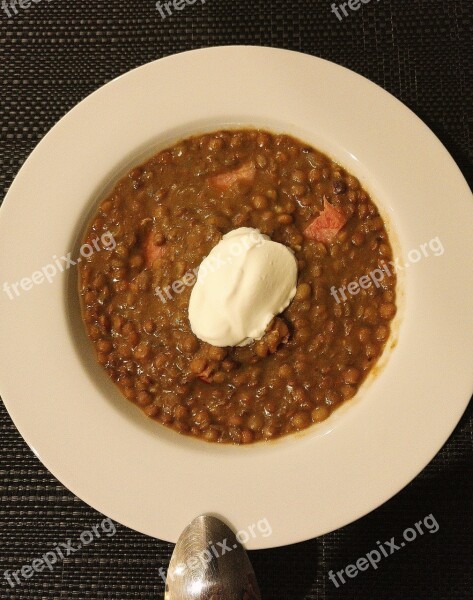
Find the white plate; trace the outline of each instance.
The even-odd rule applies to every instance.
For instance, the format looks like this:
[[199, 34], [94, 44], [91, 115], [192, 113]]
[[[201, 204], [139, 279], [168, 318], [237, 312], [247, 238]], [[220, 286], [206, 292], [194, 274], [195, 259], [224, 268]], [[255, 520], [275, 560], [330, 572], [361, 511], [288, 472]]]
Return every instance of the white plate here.
[[221, 47], [188, 52], [145, 65], [107, 84], [75, 107], [45, 137], [20, 170], [0, 212], [0, 285], [21, 280], [69, 251], [77, 252], [79, 237], [99, 195], [125, 168], [177, 138], [227, 125], [256, 125], [293, 134], [326, 152], [363, 180], [389, 222], [401, 256], [438, 236], [445, 250], [443, 255], [425, 257], [402, 272], [400, 295], [405, 301], [399, 319], [398, 342], [382, 370], [361, 393], [321, 427], [276, 442], [245, 447], [216, 446], [181, 436], [147, 419], [121, 396], [95, 361], [79, 318], [75, 289], [76, 271], [72, 269], [10, 300], [0, 289], [0, 387], [6, 406], [21, 434], [46, 467], [71, 491], [98, 510], [135, 530], [174, 542], [188, 522], [201, 512], [221, 514], [237, 529], [246, 529], [264, 518], [272, 525], [272, 536], [248, 536], [247, 548], [265, 548], [297, 542], [327, 533], [358, 518], [385, 502], [416, 476], [442, 446], [461, 417], [473, 389], [473, 318], [471, 302], [473, 295], [473, 207], [471, 193], [453, 160], [427, 127], [401, 103], [373, 83], [341, 67], [313, 57], [282, 50], [251, 47]]

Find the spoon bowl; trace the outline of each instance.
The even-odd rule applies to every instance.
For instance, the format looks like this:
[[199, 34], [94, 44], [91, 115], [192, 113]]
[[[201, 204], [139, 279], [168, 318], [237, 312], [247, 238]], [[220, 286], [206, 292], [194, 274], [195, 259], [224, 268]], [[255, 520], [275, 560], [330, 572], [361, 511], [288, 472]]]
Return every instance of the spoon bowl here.
[[181, 534], [173, 552], [168, 570], [166, 582], [165, 600], [261, 600], [259, 589], [254, 572], [246, 552], [238, 540], [234, 532], [218, 518], [208, 515], [202, 515], [193, 520]]

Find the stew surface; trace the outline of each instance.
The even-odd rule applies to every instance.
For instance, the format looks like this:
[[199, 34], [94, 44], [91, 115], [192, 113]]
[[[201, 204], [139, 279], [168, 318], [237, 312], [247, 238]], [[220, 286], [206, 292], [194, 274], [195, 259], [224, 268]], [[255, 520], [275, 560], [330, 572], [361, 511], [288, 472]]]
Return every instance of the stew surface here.
[[[79, 285], [84, 321], [99, 362], [127, 399], [138, 405], [148, 416], [177, 431], [212, 442], [248, 443], [273, 439], [325, 420], [338, 405], [353, 397], [382, 352], [390, 335], [390, 323], [396, 312], [396, 278], [392, 251], [385, 225], [373, 201], [356, 178], [319, 151], [287, 135], [278, 135], [260, 130], [219, 131], [189, 138], [159, 153], [121, 179], [99, 207], [86, 232], [84, 244], [108, 232], [114, 237], [114, 247], [95, 252], [79, 264]], [[226, 232], [241, 227], [253, 227], [290, 248], [298, 260], [298, 288], [290, 307], [272, 320], [262, 339], [244, 347], [219, 348], [200, 341], [190, 330], [187, 306], [199, 264]]]

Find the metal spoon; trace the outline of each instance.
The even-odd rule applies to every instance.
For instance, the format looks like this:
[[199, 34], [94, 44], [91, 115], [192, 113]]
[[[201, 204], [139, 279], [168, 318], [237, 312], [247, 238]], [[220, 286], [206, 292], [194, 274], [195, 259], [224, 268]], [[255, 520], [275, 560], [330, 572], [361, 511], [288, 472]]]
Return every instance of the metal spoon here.
[[262, 600], [254, 572], [246, 552], [237, 539], [233, 531], [217, 518], [209, 515], [202, 515], [193, 520], [182, 533], [174, 549], [168, 570], [166, 582], [165, 600]]

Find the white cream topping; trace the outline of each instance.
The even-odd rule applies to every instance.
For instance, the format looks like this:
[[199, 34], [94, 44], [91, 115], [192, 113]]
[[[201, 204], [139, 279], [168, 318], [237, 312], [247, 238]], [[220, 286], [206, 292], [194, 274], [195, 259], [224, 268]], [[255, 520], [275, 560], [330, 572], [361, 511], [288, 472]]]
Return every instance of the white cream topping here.
[[198, 338], [215, 346], [242, 346], [261, 338], [271, 320], [288, 306], [295, 295], [297, 282], [297, 262], [291, 250], [284, 245], [273, 241], [267, 236], [252, 228], [240, 228], [227, 233], [202, 262], [198, 272], [197, 280], [191, 294], [189, 306], [189, 318], [192, 330]]

